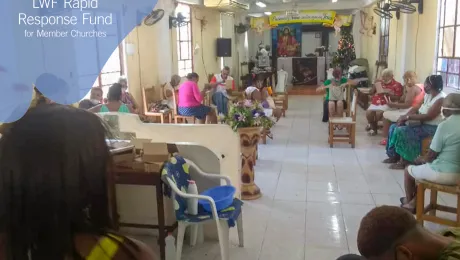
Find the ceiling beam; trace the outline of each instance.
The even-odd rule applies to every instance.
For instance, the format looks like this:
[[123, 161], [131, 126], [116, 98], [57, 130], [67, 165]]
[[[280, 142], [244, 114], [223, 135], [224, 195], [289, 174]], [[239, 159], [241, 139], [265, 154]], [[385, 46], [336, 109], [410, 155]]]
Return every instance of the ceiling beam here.
[[376, 2], [378, 1], [376, 0], [362, 0], [363, 7], [366, 7], [371, 5], [375, 3]]

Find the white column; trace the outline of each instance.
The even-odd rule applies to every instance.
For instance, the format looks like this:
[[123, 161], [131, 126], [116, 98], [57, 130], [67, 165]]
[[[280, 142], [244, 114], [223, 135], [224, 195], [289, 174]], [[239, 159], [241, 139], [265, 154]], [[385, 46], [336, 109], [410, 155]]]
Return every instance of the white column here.
[[354, 42], [356, 57], [359, 58], [364, 58], [362, 57], [361, 44], [361, 37], [366, 37], [362, 35], [361, 35], [360, 31], [361, 25], [361, 12], [359, 11], [357, 11], [354, 15], [352, 33]]
[[156, 37], [156, 44], [152, 46], [156, 47], [157, 67], [157, 71], [152, 71], [152, 73], [157, 74], [157, 78], [158, 84], [162, 84], [169, 81], [172, 75], [173, 68], [172, 57], [172, 46], [176, 44], [172, 42], [169, 26], [169, 14], [174, 11], [174, 6], [170, 4], [171, 0], [158, 0], [155, 9], [164, 9], [165, 13], [164, 17], [157, 23], [154, 25]]
[[401, 14], [400, 20], [402, 28], [401, 41], [401, 42], [400, 46], [397, 46], [397, 48], [401, 48], [400, 53], [399, 57], [397, 57], [400, 61], [400, 75], [403, 76], [406, 70], [406, 60], [408, 55], [406, 55], [407, 46], [408, 40], [407, 42], [408, 26], [408, 14]]

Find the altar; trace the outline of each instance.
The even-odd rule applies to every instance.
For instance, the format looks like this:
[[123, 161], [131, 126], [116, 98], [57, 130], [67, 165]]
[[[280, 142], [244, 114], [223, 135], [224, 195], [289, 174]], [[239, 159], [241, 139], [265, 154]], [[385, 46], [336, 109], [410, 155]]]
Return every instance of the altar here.
[[326, 61], [325, 57], [281, 57], [277, 59], [277, 68], [282, 69], [286, 71], [288, 75], [288, 79], [287, 80], [288, 84], [310, 86], [318, 86], [322, 84], [326, 78]]

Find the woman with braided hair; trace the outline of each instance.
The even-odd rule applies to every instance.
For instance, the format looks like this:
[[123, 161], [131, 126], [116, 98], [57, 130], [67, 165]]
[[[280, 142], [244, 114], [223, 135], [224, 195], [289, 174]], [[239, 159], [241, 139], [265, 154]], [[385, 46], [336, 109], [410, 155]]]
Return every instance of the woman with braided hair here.
[[437, 126], [442, 122], [441, 107], [446, 94], [442, 92], [443, 86], [443, 80], [441, 75], [432, 75], [426, 78], [424, 86], [425, 95], [423, 104], [411, 108], [407, 113], [399, 118], [397, 122], [390, 127], [387, 144], [387, 154], [389, 158], [385, 159], [383, 163], [392, 164], [389, 169], [404, 169], [408, 164], [413, 162], [421, 154], [421, 143], [424, 138], [431, 137], [435, 134]]

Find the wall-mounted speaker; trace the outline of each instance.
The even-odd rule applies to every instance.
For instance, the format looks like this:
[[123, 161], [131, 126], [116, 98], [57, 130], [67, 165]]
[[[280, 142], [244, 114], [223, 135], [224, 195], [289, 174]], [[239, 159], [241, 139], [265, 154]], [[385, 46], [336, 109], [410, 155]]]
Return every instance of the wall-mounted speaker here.
[[217, 52], [217, 57], [231, 57], [232, 55], [231, 38], [217, 38], [216, 42]]

